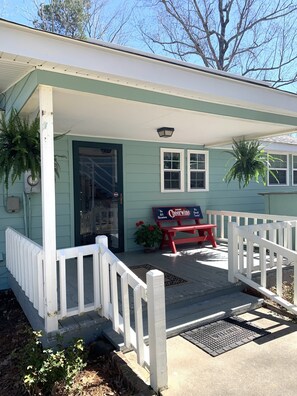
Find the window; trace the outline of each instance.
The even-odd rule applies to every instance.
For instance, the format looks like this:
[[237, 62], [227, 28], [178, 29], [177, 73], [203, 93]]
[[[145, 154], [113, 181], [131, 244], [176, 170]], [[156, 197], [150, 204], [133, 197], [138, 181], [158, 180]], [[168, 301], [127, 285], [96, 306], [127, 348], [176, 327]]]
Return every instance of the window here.
[[270, 163], [269, 170], [273, 172], [275, 176], [275, 178], [269, 171], [268, 178], [268, 184], [269, 186], [276, 185], [288, 185], [288, 155], [286, 154], [270, 153], [270, 154], [274, 159], [270, 161]]
[[292, 183], [293, 185], [297, 185], [297, 155], [292, 155]]
[[208, 191], [209, 185], [208, 187], [209, 182], [208, 161], [208, 151], [188, 150], [187, 153], [188, 175], [188, 191]]
[[161, 192], [180, 192], [184, 191], [184, 150], [176, 149], [167, 149], [161, 148]]

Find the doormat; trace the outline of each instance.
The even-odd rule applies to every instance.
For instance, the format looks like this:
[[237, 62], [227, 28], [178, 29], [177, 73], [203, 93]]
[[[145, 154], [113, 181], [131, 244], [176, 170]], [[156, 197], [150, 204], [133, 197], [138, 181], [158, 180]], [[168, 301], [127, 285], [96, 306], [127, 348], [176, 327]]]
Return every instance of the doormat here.
[[237, 317], [232, 317], [226, 319], [217, 321], [189, 331], [179, 334], [184, 338], [214, 357], [245, 344], [258, 338], [271, 334], [265, 330], [259, 328], [249, 322]]
[[143, 265], [135, 266], [130, 268], [142, 281], [146, 283], [146, 273], [151, 270], [156, 269], [158, 269], [164, 273], [164, 277], [165, 287], [182, 284], [183, 283], [187, 283], [188, 281], [176, 276], [172, 274], [155, 267], [149, 264], [145, 264]]

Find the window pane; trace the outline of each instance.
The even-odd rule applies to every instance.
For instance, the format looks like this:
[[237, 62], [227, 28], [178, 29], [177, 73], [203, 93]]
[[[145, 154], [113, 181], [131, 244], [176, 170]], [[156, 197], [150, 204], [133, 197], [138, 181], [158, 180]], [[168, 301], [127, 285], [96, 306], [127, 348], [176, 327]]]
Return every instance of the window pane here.
[[203, 154], [197, 154], [191, 153], [190, 156], [190, 169], [205, 169], [205, 155]]
[[165, 152], [164, 155], [164, 169], [180, 169], [180, 153], [175, 153]]
[[297, 168], [297, 156], [294, 155], [293, 158], [293, 168]]
[[272, 154], [272, 155], [274, 159], [275, 160], [271, 161], [270, 167], [273, 168], [287, 168], [287, 157], [286, 155], [282, 155], [278, 154], [276, 155]]
[[277, 181], [273, 175], [269, 174], [269, 184], [276, 185], [285, 185], [286, 183], [286, 177], [287, 171], [285, 170], [281, 170], [277, 171], [274, 171], [275, 177], [276, 175]]
[[181, 188], [180, 177], [180, 172], [166, 172], [168, 171], [164, 172], [164, 188], [167, 190], [178, 190]]
[[294, 171], [293, 174], [293, 184], [297, 184], [297, 171]]
[[205, 183], [205, 172], [191, 172], [191, 189], [204, 189], [206, 188]]

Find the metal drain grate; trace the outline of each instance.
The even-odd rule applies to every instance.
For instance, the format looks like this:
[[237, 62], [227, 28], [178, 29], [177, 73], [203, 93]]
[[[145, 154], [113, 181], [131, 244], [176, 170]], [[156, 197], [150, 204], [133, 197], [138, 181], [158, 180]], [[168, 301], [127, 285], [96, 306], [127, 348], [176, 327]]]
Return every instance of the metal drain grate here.
[[179, 334], [184, 338], [213, 356], [217, 356], [223, 353], [242, 345], [261, 337], [270, 334], [270, 333], [253, 325], [250, 323], [240, 318], [232, 317], [227, 319], [219, 321]]
[[[151, 270], [154, 269], [159, 269], [149, 264], [145, 264], [143, 265], [135, 266], [130, 268], [140, 279], [146, 283], [146, 273]], [[164, 279], [165, 287], [182, 284], [183, 283], [187, 283], [187, 281], [177, 276], [167, 272], [160, 269], [164, 274]]]

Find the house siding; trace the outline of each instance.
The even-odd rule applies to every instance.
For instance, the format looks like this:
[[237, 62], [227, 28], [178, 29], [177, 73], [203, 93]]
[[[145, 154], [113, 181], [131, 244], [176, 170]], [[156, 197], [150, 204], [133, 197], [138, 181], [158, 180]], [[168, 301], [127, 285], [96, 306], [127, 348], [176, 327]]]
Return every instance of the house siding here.
[[[60, 177], [56, 179], [56, 210], [57, 232], [57, 248], [74, 246], [74, 229], [72, 155], [72, 144], [73, 140], [121, 144], [123, 149], [124, 215], [125, 251], [131, 251], [139, 248], [134, 242], [135, 223], [139, 220], [153, 223], [152, 212], [152, 206], [185, 205], [200, 205], [204, 214], [207, 209], [227, 210], [264, 213], [264, 198], [258, 193], [272, 191], [284, 191], [284, 187], [265, 187], [261, 184], [251, 183], [247, 188], [240, 190], [237, 182], [233, 182], [228, 185], [222, 180], [230, 163], [230, 156], [225, 150], [209, 149], [209, 191], [203, 192], [187, 192], [187, 185], [184, 192], [162, 193], [160, 186], [160, 148], [176, 148], [185, 150], [185, 182], [186, 180], [186, 150], [190, 149], [203, 150], [202, 146], [173, 144], [165, 142], [156, 143], [122, 140], [113, 140], [76, 137], [67, 135], [55, 141], [55, 153], [60, 156], [58, 160], [60, 167]], [[4, 195], [4, 189], [1, 187], [0, 208], [1, 223], [0, 228], [0, 252], [5, 253], [5, 228], [11, 226], [24, 234], [24, 219], [23, 204], [19, 213], [7, 213], [3, 205]], [[31, 238], [42, 245], [41, 209], [41, 194], [31, 194], [32, 217], [31, 228]], [[23, 190], [23, 182], [22, 180], [9, 187], [9, 195], [19, 196], [22, 200]], [[6, 272], [3, 266], [5, 262], [0, 262], [0, 289], [7, 288]], [[296, 186], [288, 186], [285, 191], [296, 191]]]

